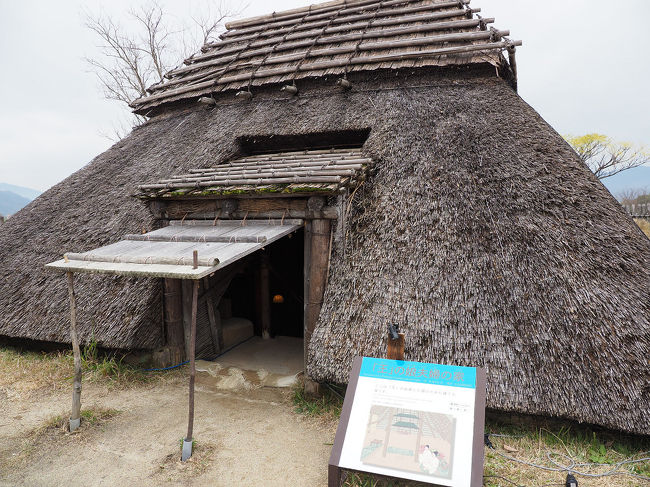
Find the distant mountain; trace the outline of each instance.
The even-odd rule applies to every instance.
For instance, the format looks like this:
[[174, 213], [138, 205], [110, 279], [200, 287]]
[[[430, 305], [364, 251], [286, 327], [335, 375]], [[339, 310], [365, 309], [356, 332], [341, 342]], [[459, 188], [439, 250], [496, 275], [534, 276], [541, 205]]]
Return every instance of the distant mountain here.
[[11, 215], [30, 203], [30, 199], [24, 197], [20, 195], [10, 191], [0, 191], [0, 215], [6, 216]]
[[0, 182], [0, 191], [8, 191], [16, 194], [30, 201], [34, 199], [39, 196], [41, 192], [30, 188], [19, 186], [14, 185]]
[[650, 166], [641, 166], [627, 170], [605, 179], [601, 180], [602, 182], [614, 196], [619, 196], [620, 193], [629, 190], [645, 190], [650, 194]]

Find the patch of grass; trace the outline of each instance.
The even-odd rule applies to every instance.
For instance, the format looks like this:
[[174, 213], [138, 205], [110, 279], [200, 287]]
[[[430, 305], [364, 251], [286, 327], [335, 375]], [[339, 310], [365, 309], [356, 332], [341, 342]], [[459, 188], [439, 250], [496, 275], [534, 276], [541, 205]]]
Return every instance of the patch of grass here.
[[49, 417], [38, 426], [25, 434], [20, 441], [20, 447], [11, 449], [11, 454], [0, 454], [0, 471], [19, 468], [28, 463], [35, 455], [41, 455], [45, 449], [57, 449], [70, 442], [79, 441], [84, 441], [88, 434], [103, 426], [107, 421], [121, 413], [119, 410], [95, 406], [82, 408], [80, 427], [72, 434], [68, 433], [69, 425], [69, 418], [68, 413], [63, 413]]
[[[179, 440], [179, 450], [183, 451], [182, 450], [185, 437], [181, 437]], [[192, 449], [193, 451], [197, 444], [197, 440], [193, 439], [192, 442]]]
[[635, 219], [635, 221], [648, 238], [650, 238], [650, 222], [644, 219]]
[[[80, 430], [85, 427], [95, 426], [99, 425], [121, 413], [120, 410], [95, 406], [84, 408], [81, 409], [81, 417]], [[38, 435], [46, 431], [50, 431], [59, 429], [67, 431], [69, 424], [69, 418], [67, 414], [59, 414], [51, 417], [45, 420], [42, 426], [34, 430], [32, 435]]]
[[[484, 486], [495, 487], [520, 486], [532, 487], [552, 485], [564, 485], [567, 473], [560, 468], [574, 464], [574, 471], [598, 475], [615, 470], [630, 474], [599, 477], [589, 477], [574, 473], [580, 485], [592, 487], [630, 487], [650, 484], [650, 480], [644, 480], [633, 475], [650, 477], [650, 460], [625, 464], [619, 462], [650, 457], [650, 437], [639, 437], [564, 421], [547, 422], [542, 419], [525, 424], [511, 424], [495, 418], [487, 420], [486, 428], [495, 449], [485, 449]], [[419, 487], [425, 484], [348, 471], [344, 476], [344, 487]], [[558, 471], [544, 470], [521, 462], [557, 469]]]
[[303, 384], [300, 384], [293, 389], [292, 400], [295, 412], [312, 417], [319, 416], [328, 416], [336, 418], [340, 417], [343, 401], [343, 395], [335, 386], [325, 385], [321, 396], [313, 396], [305, 393]]
[[[39, 352], [7, 346], [0, 346], [0, 390], [5, 392], [9, 397], [18, 397], [39, 391], [53, 391], [71, 387], [74, 371], [74, 361], [72, 351]], [[156, 382], [178, 377], [185, 374], [180, 368], [152, 374], [122, 362], [124, 358], [115, 352], [103, 352], [94, 341], [82, 348], [82, 357], [83, 383], [96, 383], [112, 387], [127, 387], [150, 382]]]
[[[580, 472], [595, 474], [607, 473], [616, 467], [618, 471], [639, 475], [650, 476], [650, 461], [620, 465], [618, 463], [631, 459], [650, 457], [650, 438], [628, 435], [569, 422], [554, 421], [545, 425], [542, 419], [538, 424], [516, 425], [508, 424], [492, 419], [485, 425], [496, 450], [486, 449], [485, 466], [484, 474], [496, 477], [487, 479], [485, 485], [493, 486], [510, 485], [501, 478], [503, 477], [519, 485], [541, 485], [553, 482], [563, 484], [567, 471], [547, 471], [520, 462], [526, 462], [550, 468], [558, 469], [576, 464], [573, 469]], [[575, 474], [580, 484], [587, 480], [589, 486], [638, 486], [643, 480], [627, 475], [621, 475], [601, 477], [586, 477]], [[520, 461], [508, 459], [504, 455]]]
[[123, 357], [115, 353], [101, 353], [98, 348], [96, 341], [92, 340], [90, 343], [83, 347], [82, 354], [82, 368], [85, 374], [84, 378], [90, 381], [107, 381], [124, 385], [135, 383], [149, 382], [153, 380], [155, 376], [133, 367], [123, 362]]
[[419, 482], [391, 479], [379, 476], [375, 476], [356, 472], [345, 472], [344, 475], [343, 487], [426, 487], [432, 485]]
[[206, 472], [211, 466], [215, 456], [216, 445], [211, 443], [202, 441], [198, 443], [195, 439], [193, 442], [192, 456], [185, 462], [181, 462], [181, 455], [180, 451], [168, 454], [160, 463], [157, 470], [154, 475], [161, 476], [168, 482], [178, 485], [188, 478], [198, 476]]

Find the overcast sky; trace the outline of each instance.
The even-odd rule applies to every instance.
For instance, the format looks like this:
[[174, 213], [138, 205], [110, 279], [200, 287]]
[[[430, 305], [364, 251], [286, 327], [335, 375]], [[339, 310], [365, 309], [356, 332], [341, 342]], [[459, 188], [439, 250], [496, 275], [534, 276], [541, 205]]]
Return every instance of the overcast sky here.
[[[119, 104], [103, 99], [96, 80], [87, 70], [82, 58], [95, 55], [97, 42], [82, 24], [82, 6], [96, 13], [102, 9], [119, 20], [129, 8], [146, 2], [119, 0], [60, 1], [42, 0], [0, 0], [0, 58], [2, 62], [0, 81], [0, 181], [45, 190], [80, 168], [113, 143], [102, 134], [110, 133], [124, 116]], [[482, 8], [482, 16], [496, 17], [496, 28], [511, 30], [511, 38], [523, 40], [524, 45], [517, 50], [519, 77], [519, 94], [562, 134], [604, 133], [618, 139], [650, 146], [650, 30], [647, 23], [650, 16], [650, 0], [472, 0], [472, 6]], [[242, 16], [250, 16], [307, 5], [308, 0], [251, 0]], [[186, 15], [189, 1], [159, 1], [163, 8], [174, 16]], [[194, 2], [194, 9], [201, 8], [202, 3]]]

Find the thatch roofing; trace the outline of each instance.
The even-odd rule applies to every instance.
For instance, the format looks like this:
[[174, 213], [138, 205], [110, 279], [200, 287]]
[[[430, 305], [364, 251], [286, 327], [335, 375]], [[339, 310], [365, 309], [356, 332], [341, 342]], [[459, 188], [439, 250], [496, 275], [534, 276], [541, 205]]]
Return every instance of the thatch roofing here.
[[[650, 242], [560, 136], [491, 69], [459, 68], [350, 74], [355, 89], [343, 93], [323, 88], [324, 81], [304, 81], [299, 97], [288, 98], [274, 87], [262, 88], [250, 103], [239, 103], [224, 95], [213, 110], [198, 106], [156, 117], [8, 220], [0, 229], [0, 334], [67, 342], [69, 321], [65, 280], [41, 267], [72, 248], [84, 251], [151, 228], [155, 222], [142, 203], [128, 196], [138, 184], [243, 157], [238, 140], [250, 136], [282, 136], [371, 129], [362, 153], [374, 161], [372, 173], [351, 199], [346, 199], [344, 232], [335, 235], [325, 301], [309, 350], [308, 373], [318, 380], [346, 382], [354, 355], [384, 356], [386, 348], [386, 323], [397, 322], [406, 334], [406, 359], [486, 367], [488, 379], [487, 404], [493, 408], [569, 418], [650, 435], [650, 390], [648, 386], [650, 346]], [[82, 341], [94, 336], [102, 345], [124, 348], [154, 347], [161, 343], [160, 282], [117, 278], [79, 276], [79, 328]]]
[[522, 43], [505, 38], [510, 32], [487, 27], [495, 19], [480, 17], [480, 9], [469, 8], [469, 0], [340, 0], [230, 23], [221, 40], [204, 46], [200, 52], [187, 59], [184, 65], [166, 73], [167, 80], [149, 87], [150, 95], [136, 100], [132, 105], [136, 113], [149, 114], [163, 104], [181, 100], [194, 99], [217, 92], [276, 83], [293, 83], [299, 79], [338, 75], [346, 76], [351, 72], [433, 66], [465, 65], [487, 63], [497, 67], [506, 65], [501, 52]]
[[331, 193], [354, 185], [364, 176], [372, 161], [361, 153], [361, 149], [327, 149], [296, 151], [264, 154], [239, 158], [213, 167], [190, 170], [189, 174], [176, 176], [153, 183], [138, 185], [139, 196], [143, 198], [166, 198], [198, 196], [214, 196], [252, 194], [260, 193], [271, 194]]

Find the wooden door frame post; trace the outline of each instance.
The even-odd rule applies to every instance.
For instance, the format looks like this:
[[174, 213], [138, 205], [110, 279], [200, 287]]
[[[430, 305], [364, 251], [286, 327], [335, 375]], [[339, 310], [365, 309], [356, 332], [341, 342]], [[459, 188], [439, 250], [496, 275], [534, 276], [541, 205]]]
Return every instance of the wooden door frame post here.
[[307, 292], [305, 301], [304, 340], [305, 391], [309, 393], [318, 394], [319, 390], [318, 384], [310, 379], [306, 374], [309, 344], [320, 314], [327, 282], [331, 237], [331, 222], [327, 219], [312, 219], [309, 230], [305, 234], [305, 257], [309, 260], [305, 264], [305, 275]]
[[270, 280], [270, 260], [268, 252], [264, 249], [263, 249], [260, 254], [259, 278], [260, 292], [260, 303], [261, 309], [260, 311], [262, 334], [263, 339], [269, 339], [271, 336], [271, 313]]
[[182, 283], [182, 279], [177, 279], [163, 278], [164, 301], [165, 345], [169, 351], [169, 363], [164, 367], [178, 364], [185, 359], [183, 316]]
[[197, 318], [198, 298], [198, 293], [199, 281], [195, 279], [192, 283], [192, 298], [191, 321], [189, 352], [190, 368], [189, 393], [189, 404], [188, 425], [187, 434], [183, 441], [182, 456], [182, 461], [186, 461], [192, 454], [193, 431], [194, 413], [194, 408], [195, 368], [196, 322]]
[[76, 298], [74, 290], [74, 279], [73, 272], [66, 272], [70, 305], [71, 333], [71, 337], [74, 359], [74, 376], [71, 413], [69, 421], [70, 432], [75, 431], [80, 425], [81, 394], [82, 388], [82, 377], [81, 356], [76, 325]]

